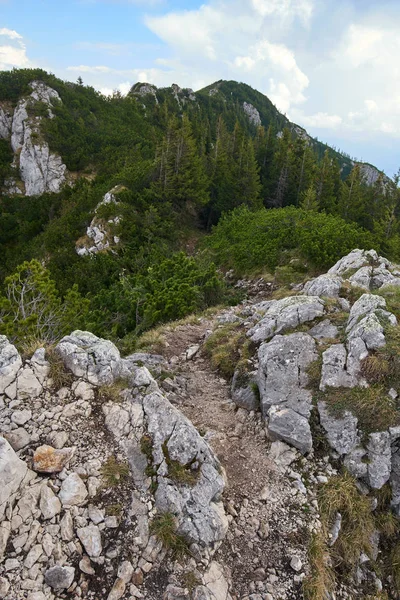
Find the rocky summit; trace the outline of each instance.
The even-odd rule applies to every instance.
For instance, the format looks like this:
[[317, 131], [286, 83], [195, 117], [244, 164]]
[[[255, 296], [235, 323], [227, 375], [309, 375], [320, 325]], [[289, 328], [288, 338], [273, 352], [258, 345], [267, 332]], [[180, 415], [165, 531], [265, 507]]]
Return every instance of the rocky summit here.
[[[62, 338], [52, 350], [43, 347], [23, 356], [4, 335], [0, 339], [0, 598], [7, 600], [105, 599], [190, 600], [293, 600], [305, 597], [324, 579], [326, 598], [378, 598], [383, 589], [393, 595], [393, 579], [383, 571], [390, 520], [400, 516], [400, 425], [395, 408], [398, 392], [386, 371], [377, 384], [370, 377], [377, 360], [392, 352], [397, 320], [390, 307], [390, 294], [400, 283], [400, 269], [374, 251], [353, 250], [325, 274], [295, 288], [288, 297], [247, 300], [237, 306], [165, 328], [160, 353], [141, 352], [124, 357], [113, 343], [79, 329]], [[215, 349], [221, 350], [224, 331], [231, 337], [240, 334], [239, 361], [234, 361], [232, 377], [227, 381], [216, 371]], [[348, 572], [339, 578], [340, 568]]]

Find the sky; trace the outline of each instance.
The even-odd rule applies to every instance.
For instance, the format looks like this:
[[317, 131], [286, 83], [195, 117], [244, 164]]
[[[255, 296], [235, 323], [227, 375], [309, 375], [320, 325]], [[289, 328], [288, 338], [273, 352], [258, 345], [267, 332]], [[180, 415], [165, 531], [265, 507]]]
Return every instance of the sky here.
[[136, 81], [146, 81], [159, 86], [168, 86], [174, 83], [197, 90], [220, 79], [234, 80], [247, 83], [266, 95], [294, 122], [306, 128], [310, 134], [346, 152], [359, 160], [370, 162], [391, 176], [400, 166], [400, 0], [204, 0], [200, 2], [196, 0], [0, 0], [0, 70], [16, 67], [41, 67], [66, 80], [74, 81], [79, 77], [106, 95], [117, 89], [126, 94]]

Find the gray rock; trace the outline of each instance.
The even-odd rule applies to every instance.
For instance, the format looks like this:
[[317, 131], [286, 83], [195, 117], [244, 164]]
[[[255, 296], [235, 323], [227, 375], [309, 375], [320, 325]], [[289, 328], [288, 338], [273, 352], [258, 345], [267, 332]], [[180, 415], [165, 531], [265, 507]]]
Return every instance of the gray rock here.
[[272, 301], [265, 310], [264, 317], [246, 333], [255, 342], [261, 342], [270, 339], [273, 335], [281, 333], [287, 329], [294, 328], [306, 322], [311, 321], [318, 317], [322, 316], [324, 312], [324, 302], [319, 297], [313, 296], [292, 296], [280, 300]]
[[194, 589], [193, 594], [192, 596], [193, 600], [214, 600], [215, 597], [212, 594], [205, 586], [199, 586]]
[[[157, 510], [163, 512], [172, 511], [177, 517], [178, 531], [190, 541], [205, 546], [214, 544], [223, 539], [229, 526], [221, 501], [221, 497], [225, 482], [221, 466], [206, 441], [202, 438], [189, 420], [185, 417], [159, 392], [153, 392], [143, 397], [143, 407], [147, 421], [148, 433], [152, 436], [154, 465], [159, 466], [158, 486], [155, 496]], [[180, 485], [169, 479], [163, 448], [165, 442], [170, 459], [177, 461], [183, 466], [195, 460], [199, 465], [197, 482], [193, 485]]]
[[29, 421], [32, 419], [32, 413], [31, 411], [27, 409], [22, 409], [24, 410], [17, 410], [12, 413], [11, 418], [12, 422], [16, 424], [17, 425], [24, 425]]
[[356, 447], [347, 454], [344, 458], [344, 464], [347, 469], [352, 475], [358, 479], [362, 479], [366, 478], [368, 470], [367, 460], [367, 452], [364, 448], [360, 447]]
[[309, 335], [305, 333], [295, 333], [285, 336], [277, 335], [269, 342], [261, 345], [258, 352], [259, 365], [258, 374], [258, 379], [261, 401], [261, 408], [264, 416], [266, 417], [271, 406], [276, 405], [289, 408], [308, 418], [311, 410], [312, 395], [309, 390], [304, 389], [308, 382], [307, 367], [318, 358], [315, 340]]
[[397, 516], [400, 516], [400, 449], [395, 447], [393, 449], [391, 460], [392, 465], [392, 469], [390, 478], [390, 482], [392, 490], [392, 499], [391, 504]]
[[69, 336], [64, 337], [56, 347], [56, 351], [61, 357], [66, 367], [71, 370], [74, 375], [86, 379], [91, 383], [95, 385], [110, 384], [120, 376], [121, 363], [121, 359], [119, 351], [113, 343], [107, 340], [101, 339], [89, 332], [75, 331]]
[[6, 598], [7, 595], [10, 588], [10, 583], [6, 577], [0, 576], [0, 598], [2, 599]]
[[24, 561], [24, 566], [28, 569], [30, 569], [39, 559], [42, 556], [43, 552], [43, 548], [41, 544], [35, 544], [28, 553]]
[[0, 394], [4, 394], [6, 389], [15, 381], [18, 372], [22, 365], [22, 360], [15, 346], [10, 343], [6, 337], [1, 335], [0, 338]]
[[73, 567], [56, 565], [45, 572], [45, 581], [47, 585], [56, 590], [67, 589], [71, 586], [75, 575], [75, 571]]
[[102, 547], [101, 534], [99, 529], [96, 525], [90, 524], [89, 526], [77, 529], [77, 534], [85, 549], [90, 558], [96, 558], [100, 556], [102, 551]]
[[337, 511], [335, 520], [331, 528], [330, 533], [329, 546], [332, 547], [338, 539], [341, 528], [342, 520], [342, 515], [338, 512]]
[[289, 408], [280, 409], [274, 406], [269, 410], [269, 416], [268, 431], [272, 439], [285, 441], [299, 450], [304, 454], [310, 452], [312, 448], [312, 437], [308, 419]]
[[372, 313], [361, 319], [351, 330], [348, 336], [349, 340], [356, 338], [361, 338], [365, 344], [368, 350], [375, 350], [382, 347], [386, 344], [384, 333], [384, 330], [376, 314]]
[[350, 388], [360, 385], [366, 385], [363, 382], [359, 372], [360, 368], [360, 361], [369, 354], [362, 340], [356, 339], [349, 345], [352, 351], [348, 354], [344, 344], [334, 344], [325, 351], [322, 356], [323, 361], [321, 373], [320, 390], [325, 392], [325, 389], [330, 387], [337, 388], [343, 387]]
[[347, 255], [343, 257], [332, 267], [328, 271], [329, 274], [342, 275], [348, 271], [353, 270], [357, 270], [364, 266], [368, 266], [372, 263], [377, 264], [383, 260], [385, 260], [378, 256], [375, 250], [364, 251], [366, 250], [355, 249]]
[[303, 293], [309, 296], [316, 296], [323, 297], [338, 298], [343, 280], [339, 276], [331, 274], [324, 274], [306, 283], [303, 289]]
[[42, 513], [43, 519], [47, 520], [52, 518], [61, 512], [61, 502], [53, 492], [48, 486], [47, 484], [44, 484], [41, 489], [41, 492], [39, 506]]
[[257, 379], [257, 373], [255, 372], [242, 374], [244, 373], [236, 370], [233, 377], [231, 387], [231, 394], [233, 402], [238, 406], [249, 411], [258, 410], [260, 404]]
[[45, 594], [42, 592], [33, 592], [29, 594], [28, 595], [26, 600], [47, 600]]
[[28, 474], [28, 469], [26, 464], [16, 454], [9, 443], [4, 438], [0, 437], [0, 479], [1, 483], [0, 488], [0, 521], [4, 514], [7, 504], [23, 483]]
[[369, 314], [374, 313], [377, 309], [382, 310], [386, 310], [386, 302], [383, 297], [371, 294], [363, 294], [353, 305], [350, 311], [348, 322], [346, 328], [346, 333], [349, 333], [359, 322], [363, 318]]
[[330, 414], [325, 402], [320, 401], [318, 404], [318, 408], [321, 424], [326, 433], [326, 436], [329, 444], [339, 455], [347, 454], [355, 448], [359, 441], [357, 424], [358, 426], [358, 419], [346, 410], [342, 418], [336, 418]]
[[0, 562], [2, 561], [6, 550], [8, 541], [11, 533], [11, 525], [9, 521], [4, 521], [0, 523]]
[[86, 487], [84, 483], [77, 473], [71, 473], [62, 483], [61, 489], [58, 495], [63, 505], [80, 505], [84, 503], [88, 495]]
[[361, 268], [352, 275], [348, 280], [352, 285], [363, 288], [367, 290], [371, 289], [371, 281], [373, 272], [373, 268], [370, 266], [366, 266]]
[[229, 586], [228, 582], [221, 565], [215, 561], [212, 561], [203, 576], [203, 582], [206, 587], [211, 593], [215, 600], [232, 600], [229, 591]]
[[41, 384], [31, 368], [26, 365], [18, 375], [17, 382], [17, 398], [22, 399], [35, 398], [40, 395], [43, 390], [43, 388]]
[[27, 446], [30, 442], [30, 437], [27, 431], [23, 427], [19, 427], [4, 435], [7, 440], [15, 451], [17, 451]]
[[367, 446], [368, 454], [368, 482], [371, 487], [375, 489], [380, 489], [389, 480], [391, 472], [391, 453], [390, 434], [387, 432], [379, 432], [370, 434]]
[[329, 319], [325, 319], [325, 320], [319, 323], [307, 332], [315, 339], [319, 340], [328, 339], [333, 339], [337, 337], [339, 332], [338, 328], [334, 324], [333, 325]]
[[0, 139], [7, 139], [11, 136], [12, 114], [6, 108], [0, 106]]

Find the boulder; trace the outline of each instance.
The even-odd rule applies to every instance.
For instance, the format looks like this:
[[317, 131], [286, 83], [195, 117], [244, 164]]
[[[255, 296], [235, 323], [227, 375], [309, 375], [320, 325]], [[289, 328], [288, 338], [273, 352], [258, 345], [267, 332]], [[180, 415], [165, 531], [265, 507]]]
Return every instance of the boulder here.
[[269, 412], [268, 431], [272, 439], [284, 441], [298, 449], [302, 454], [306, 454], [312, 450], [312, 436], [308, 419], [289, 408], [282, 409], [278, 406], [273, 406]]
[[356, 325], [366, 316], [372, 313], [379, 315], [377, 316], [387, 317], [392, 325], [396, 325], [397, 321], [393, 315], [385, 310], [386, 308], [386, 302], [384, 298], [380, 296], [371, 294], [363, 294], [353, 305], [351, 308], [348, 321], [346, 328], [346, 333], [349, 334]]
[[56, 449], [48, 445], [44, 445], [37, 448], [34, 453], [33, 460], [33, 469], [38, 472], [51, 474], [61, 472], [64, 467], [68, 464], [74, 454], [75, 448]]
[[328, 274], [341, 275], [345, 274], [348, 271], [356, 271], [362, 267], [371, 265], [371, 264], [390, 264], [389, 261], [378, 256], [377, 252], [373, 250], [366, 251], [361, 249], [356, 249], [340, 259], [334, 266], [329, 269]]
[[[190, 421], [183, 415], [159, 392], [153, 392], [143, 396], [143, 408], [147, 422], [147, 430], [152, 439], [153, 449], [153, 461], [158, 473], [157, 481], [158, 485], [155, 495], [156, 507], [161, 512], [173, 512], [177, 517], [178, 530], [188, 541], [197, 543], [201, 546], [213, 546], [223, 539], [227, 531], [228, 523], [221, 500], [222, 493], [225, 485], [225, 480], [221, 466], [208, 444], [200, 435]], [[179, 462], [183, 467], [190, 468], [190, 464], [197, 463], [197, 480], [192, 484], [183, 485], [169, 477], [167, 459]], [[168, 458], [164, 455], [168, 451]]]
[[247, 333], [248, 337], [254, 342], [260, 342], [268, 340], [274, 335], [296, 327], [304, 323], [311, 321], [324, 314], [324, 303], [322, 299], [316, 296], [294, 296], [271, 302], [266, 306], [263, 318], [253, 327]]
[[70, 335], [63, 338], [56, 347], [56, 351], [61, 357], [66, 367], [71, 370], [74, 375], [86, 379], [91, 383], [95, 385], [111, 384], [116, 379], [120, 376], [121, 366], [121, 359], [119, 351], [113, 343], [98, 337], [91, 333], [77, 330]]
[[391, 472], [391, 445], [390, 434], [387, 432], [377, 432], [375, 433], [371, 433], [367, 444], [368, 458], [368, 482], [371, 487], [375, 489], [380, 489], [389, 480]]
[[307, 334], [311, 335], [315, 340], [333, 339], [337, 337], [339, 333], [338, 329], [329, 319], [325, 319], [325, 320], [319, 323], [309, 330]]
[[342, 278], [337, 275], [331, 274], [324, 274], [314, 279], [313, 279], [306, 283], [303, 289], [303, 293], [309, 296], [314, 296], [335, 298], [339, 298], [340, 289], [343, 281]]
[[271, 406], [276, 405], [282, 408], [289, 408], [308, 418], [311, 410], [312, 395], [310, 391], [305, 388], [308, 383], [307, 369], [313, 361], [318, 359], [315, 340], [309, 335], [305, 333], [295, 333], [285, 336], [277, 335], [269, 342], [261, 345], [258, 352], [259, 365], [258, 376], [262, 414], [266, 417]]

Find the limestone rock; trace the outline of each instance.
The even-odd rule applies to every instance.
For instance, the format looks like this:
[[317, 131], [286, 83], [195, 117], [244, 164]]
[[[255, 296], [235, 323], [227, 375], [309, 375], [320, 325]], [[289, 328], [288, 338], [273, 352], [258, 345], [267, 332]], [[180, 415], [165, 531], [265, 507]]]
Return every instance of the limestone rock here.
[[77, 529], [77, 534], [85, 549], [89, 557], [96, 558], [100, 556], [102, 551], [101, 533], [99, 529], [96, 525], [90, 524], [89, 526]]
[[357, 418], [347, 411], [345, 411], [343, 417], [339, 418], [335, 417], [330, 414], [326, 403], [321, 400], [318, 404], [318, 408], [321, 424], [326, 433], [326, 436], [329, 444], [339, 455], [347, 454], [353, 450], [359, 442], [358, 429], [358, 422]]
[[271, 406], [277, 405], [282, 408], [289, 408], [308, 418], [311, 409], [312, 395], [309, 390], [304, 389], [308, 382], [307, 369], [311, 363], [317, 359], [316, 342], [310, 335], [303, 333], [295, 333], [285, 336], [277, 335], [269, 342], [261, 345], [258, 352], [259, 365], [258, 374], [258, 381], [260, 392], [262, 413], [266, 417]]
[[335, 298], [339, 298], [340, 289], [343, 281], [342, 278], [337, 275], [331, 274], [324, 274], [306, 283], [303, 289], [303, 293], [309, 296], [315, 296]]
[[301, 453], [306, 454], [312, 450], [312, 437], [310, 427], [307, 418], [295, 412], [290, 408], [281, 409], [274, 406], [269, 410], [269, 416], [268, 431], [272, 439], [282, 440], [297, 448]]
[[247, 115], [250, 122], [258, 128], [261, 124], [261, 118], [258, 110], [251, 104], [247, 102], [243, 102], [243, 109], [246, 115]]
[[27, 475], [28, 471], [27, 465], [16, 454], [9, 443], [4, 438], [0, 437], [0, 514], [0, 520], [3, 516], [7, 503], [13, 495], [17, 491]]
[[39, 504], [42, 515], [45, 520], [51, 519], [55, 516], [61, 512], [61, 502], [54, 493], [48, 486], [47, 484], [44, 484], [41, 489], [40, 502]]
[[348, 353], [344, 344], [334, 344], [325, 351], [322, 356], [323, 361], [321, 373], [320, 390], [324, 392], [327, 387], [341, 388], [339, 387], [351, 388], [360, 385], [366, 385], [363, 382], [359, 372], [360, 366], [360, 361], [368, 355], [368, 351], [362, 340], [356, 339], [350, 344], [351, 351]]
[[17, 425], [24, 425], [29, 421], [32, 419], [32, 414], [31, 410], [27, 409], [22, 409], [24, 410], [15, 410], [12, 414], [11, 418], [12, 422], [16, 424]]
[[64, 467], [69, 463], [74, 453], [74, 448], [56, 449], [48, 445], [44, 445], [37, 448], [34, 453], [33, 460], [33, 469], [38, 472], [45, 473], [56, 473], [61, 472]]
[[9, 110], [1, 106], [0, 107], [0, 139], [7, 139], [11, 136], [12, 115]]
[[19, 427], [4, 435], [7, 440], [15, 451], [17, 451], [27, 446], [30, 442], [30, 437], [27, 431], [23, 427]]
[[63, 360], [66, 367], [71, 370], [75, 376], [84, 378], [94, 385], [110, 384], [120, 376], [121, 359], [119, 351], [112, 342], [99, 338], [91, 333], [77, 330], [68, 336], [64, 337], [56, 347], [56, 350]]
[[72, 584], [75, 575], [75, 571], [73, 567], [67, 566], [62, 566], [56, 565], [46, 571], [45, 576], [45, 581], [47, 585], [56, 590], [68, 589]]
[[320, 340], [329, 339], [333, 339], [337, 337], [339, 332], [338, 328], [334, 324], [333, 325], [329, 319], [325, 319], [325, 320], [318, 324], [308, 331], [308, 334], [312, 336], [315, 339]]
[[236, 405], [249, 411], [258, 410], [260, 404], [257, 380], [257, 373], [255, 372], [243, 374], [240, 371], [236, 370], [232, 379], [231, 390], [232, 400]]
[[10, 343], [6, 337], [1, 335], [0, 338], [0, 394], [4, 394], [5, 390], [15, 381], [18, 372], [22, 365], [22, 360], [15, 346]]
[[384, 261], [387, 263], [389, 262], [379, 257], [375, 250], [371, 250], [367, 251], [359, 249], [355, 249], [347, 255], [343, 257], [332, 267], [328, 271], [329, 274], [342, 275], [348, 271], [361, 269], [361, 267], [368, 266], [372, 263], [379, 264]]
[[10, 582], [5, 577], [1, 576], [0, 579], [0, 598], [2, 599], [6, 598], [7, 595], [10, 587]]
[[[264, 316], [254, 327], [249, 330], [247, 334], [253, 342], [259, 342], [266, 341], [274, 335], [307, 322], [323, 315], [324, 311], [324, 302], [319, 297], [313, 296], [293, 296], [276, 301], [272, 301], [266, 309]], [[257, 304], [254, 308], [257, 310]]]
[[77, 473], [71, 473], [63, 482], [59, 493], [59, 497], [63, 505], [80, 505], [84, 503], [87, 497], [88, 493], [86, 487], [84, 483]]
[[205, 586], [209, 590], [216, 600], [231, 600], [231, 597], [229, 593], [229, 585], [222, 568], [220, 564], [215, 561], [212, 561], [207, 570], [203, 576], [203, 581]]
[[[380, 311], [385, 311], [386, 307], [386, 302], [383, 297], [371, 294], [363, 294], [353, 305], [350, 311], [348, 322], [346, 329], [346, 333], [350, 333], [353, 329], [360, 321], [361, 319], [370, 314], [379, 311], [379, 313], [389, 317], [390, 313], [383, 313]], [[394, 322], [390, 324], [396, 325], [397, 321], [393, 320], [393, 314], [391, 320]]]
[[229, 525], [221, 501], [221, 497], [225, 482], [221, 466], [206, 441], [202, 438], [189, 420], [183, 415], [159, 392], [153, 392], [143, 397], [143, 407], [147, 421], [147, 427], [153, 441], [153, 455], [155, 465], [166, 466], [163, 445], [166, 443], [170, 459], [177, 461], [184, 466], [194, 461], [198, 462], [198, 480], [193, 486], [183, 486], [175, 483], [169, 478], [167, 468], [158, 478], [158, 486], [155, 494], [156, 506], [162, 512], [172, 511], [177, 515], [178, 531], [190, 541], [205, 546], [214, 544], [223, 539]]
[[371, 487], [375, 489], [380, 489], [389, 480], [391, 471], [391, 455], [390, 434], [387, 432], [378, 432], [376, 433], [371, 433], [367, 444], [368, 456], [368, 482]]

